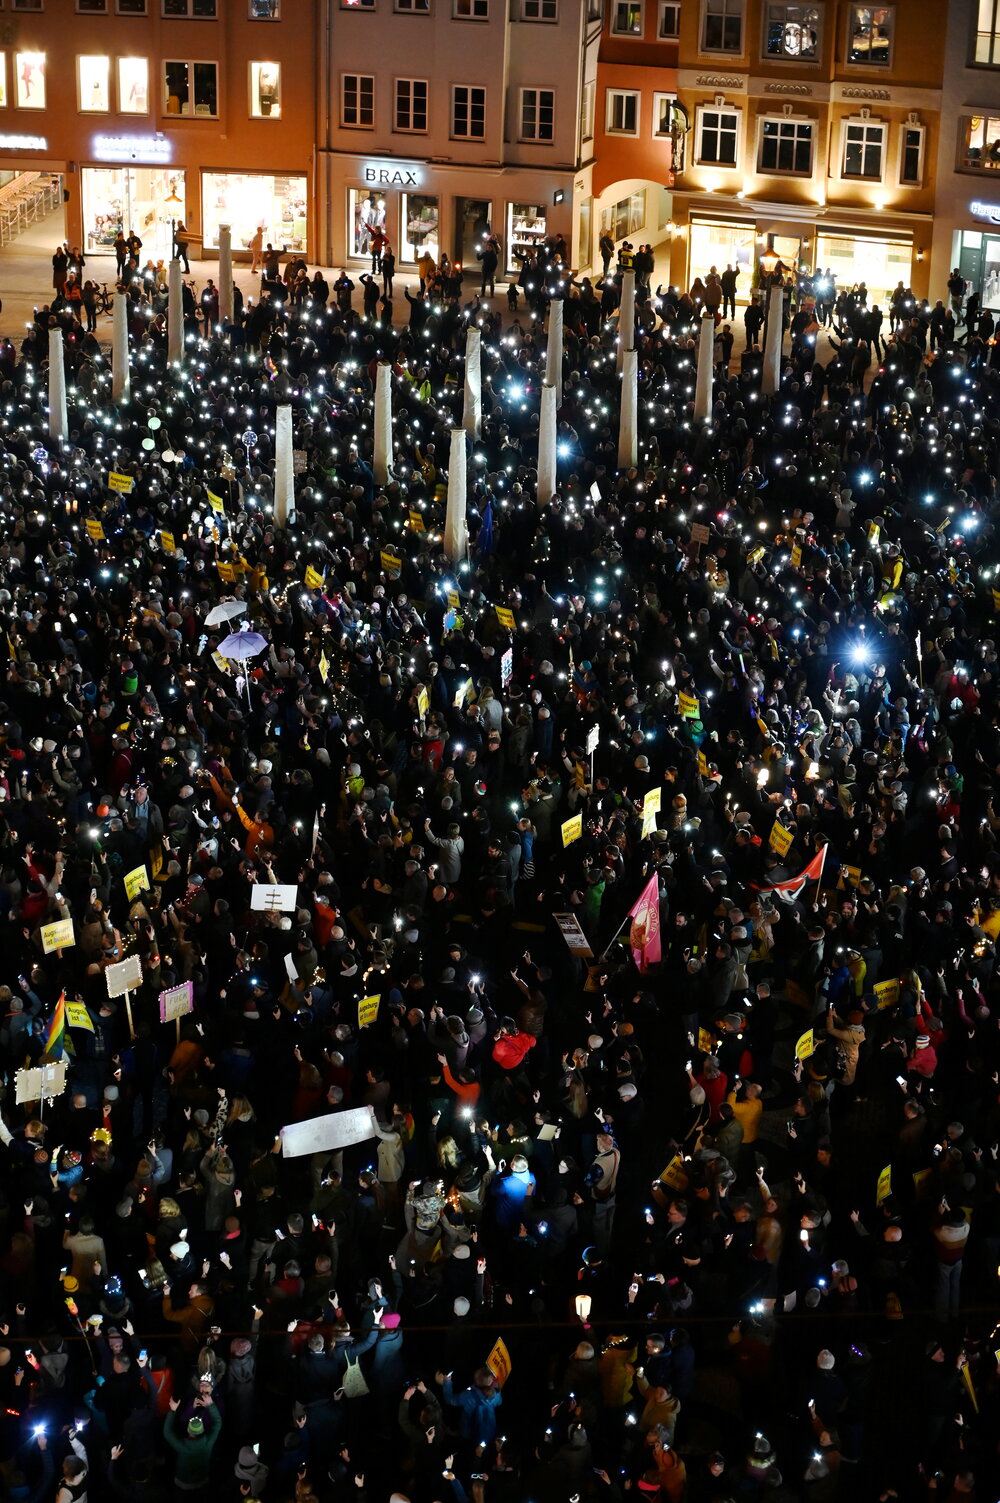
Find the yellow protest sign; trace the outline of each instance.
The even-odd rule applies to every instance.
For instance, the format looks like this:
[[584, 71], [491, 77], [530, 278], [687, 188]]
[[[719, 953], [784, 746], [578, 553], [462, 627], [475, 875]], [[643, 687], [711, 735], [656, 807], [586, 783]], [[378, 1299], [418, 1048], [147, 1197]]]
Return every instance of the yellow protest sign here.
[[853, 888], [857, 888], [861, 878], [861, 868], [844, 864], [841, 867], [841, 885]]
[[135, 868], [126, 874], [124, 880], [127, 899], [131, 902], [142, 892], [149, 890], [150, 884], [145, 865]]
[[161, 876], [163, 869], [163, 855], [162, 846], [158, 845], [150, 851], [150, 863], [151, 873], [154, 881], [166, 880], [165, 876]]
[[105, 534], [102, 523], [98, 520], [89, 518], [85, 521], [86, 532], [92, 541], [100, 541], [105, 539]]
[[887, 1165], [881, 1172], [878, 1178], [876, 1196], [876, 1202], [879, 1206], [888, 1198], [891, 1193], [891, 1165]]
[[682, 1155], [678, 1153], [673, 1157], [659, 1177], [660, 1181], [668, 1187], [680, 1192], [686, 1190], [689, 1182], [689, 1178], [683, 1167], [684, 1163]]
[[305, 584], [308, 589], [322, 589], [324, 584], [324, 575], [310, 565], [306, 567], [304, 579]]
[[66, 1001], [65, 1006], [65, 1015], [67, 1026], [76, 1027], [95, 1033], [94, 1026], [86, 1007], [83, 1003]]
[[378, 1016], [381, 994], [359, 999], [358, 1008], [358, 1028], [363, 1028], [375, 1022]]
[[176, 552], [176, 546], [173, 532], [161, 529], [160, 536], [161, 546], [164, 552], [172, 554]]
[[874, 985], [874, 989], [878, 1010], [884, 1010], [895, 1005], [899, 996], [899, 979], [891, 979]]
[[919, 1197], [922, 1192], [924, 1187], [930, 1180], [933, 1174], [933, 1170], [929, 1167], [913, 1172], [912, 1176], [914, 1187]]
[[642, 838], [647, 837], [656, 827], [656, 817], [661, 808], [662, 790], [658, 787], [649, 790], [644, 794], [641, 832]]
[[769, 838], [769, 846], [782, 858], [787, 854], [793, 843], [794, 838], [793, 833], [784, 827], [779, 820], [774, 820]]
[[486, 1365], [495, 1376], [498, 1387], [502, 1388], [511, 1372], [511, 1361], [508, 1350], [503, 1340], [498, 1338], [491, 1352], [486, 1360]]
[[128, 494], [132, 492], [135, 483], [133, 477], [119, 472], [110, 471], [108, 479], [108, 488], [116, 493]]
[[798, 1038], [795, 1048], [795, 1056], [797, 1060], [803, 1061], [811, 1057], [815, 1050], [815, 1036], [814, 1029], [810, 1029]]
[[515, 629], [515, 623], [513, 612], [508, 608], [496, 606], [495, 610], [498, 621], [502, 627], [513, 632]]
[[873, 521], [868, 524], [867, 535], [869, 543], [873, 546], [877, 546], [880, 540], [880, 528], [878, 524]]
[[682, 718], [695, 719], [700, 719], [700, 704], [697, 698], [680, 691], [678, 695], [678, 711]]
[[424, 520], [422, 515], [419, 510], [410, 509], [408, 514], [410, 527], [414, 531], [420, 533], [426, 531]]
[[397, 556], [383, 549], [380, 553], [380, 557], [382, 568], [387, 572], [401, 572], [402, 560]]
[[329, 662], [324, 650], [319, 658], [318, 669], [322, 682], [325, 686], [329, 673]]
[[709, 767], [707, 759], [704, 753], [699, 750], [697, 754], [697, 758], [698, 772], [700, 776], [709, 776]]
[[224, 503], [223, 498], [216, 494], [211, 489], [207, 489], [207, 499], [212, 510], [219, 515], [224, 515]]
[[465, 703], [467, 698], [471, 699], [474, 698], [474, 684], [470, 676], [458, 688], [454, 697], [453, 706], [458, 709], [461, 709]]
[[698, 1048], [700, 1052], [707, 1054], [711, 1053], [715, 1042], [713, 1035], [707, 1028], [700, 1027], [698, 1033]]
[[66, 919], [47, 924], [40, 929], [43, 951], [46, 955], [58, 949], [63, 949], [75, 946], [75, 932], [72, 919]]
[[765, 555], [765, 547], [762, 545], [757, 545], [747, 556], [747, 564], [752, 567], [761, 561]]
[[458, 610], [460, 605], [460, 596], [458, 592], [453, 590], [446, 590], [445, 594], [448, 607], [452, 610]]
[[797, 568], [801, 566], [802, 558], [802, 550], [800, 545], [797, 543], [792, 546], [790, 557], [792, 567]]
[[418, 716], [422, 719], [426, 718], [429, 708], [429, 693], [426, 687], [421, 685], [417, 692], [417, 706]]
[[235, 580], [235, 572], [234, 567], [231, 563], [224, 561], [217, 561], [217, 569], [220, 579], [227, 583], [233, 583]]
[[231, 662], [216, 651], [212, 651], [212, 658], [217, 668], [228, 675], [232, 675], [233, 670]]
[[561, 824], [562, 843], [563, 849], [582, 836], [582, 813], [578, 813]]

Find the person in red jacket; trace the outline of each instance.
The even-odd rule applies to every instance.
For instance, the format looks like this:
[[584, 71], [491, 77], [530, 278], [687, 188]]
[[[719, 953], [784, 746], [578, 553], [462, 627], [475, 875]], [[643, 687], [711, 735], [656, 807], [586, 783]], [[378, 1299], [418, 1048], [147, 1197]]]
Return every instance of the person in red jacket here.
[[496, 1037], [492, 1053], [493, 1060], [503, 1069], [509, 1071], [516, 1070], [522, 1063], [529, 1050], [535, 1045], [536, 1039], [529, 1034], [519, 1030], [514, 1020], [508, 1017], [501, 1020], [500, 1031]]

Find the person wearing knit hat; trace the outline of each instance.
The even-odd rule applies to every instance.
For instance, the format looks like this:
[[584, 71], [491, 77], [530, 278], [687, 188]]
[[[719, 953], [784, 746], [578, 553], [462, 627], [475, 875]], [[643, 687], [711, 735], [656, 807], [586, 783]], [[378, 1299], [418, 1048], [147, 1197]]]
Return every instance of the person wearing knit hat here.
[[180, 1496], [198, 1497], [210, 1484], [212, 1453], [219, 1436], [221, 1426], [218, 1412], [211, 1398], [195, 1398], [197, 1410], [185, 1424], [179, 1413], [180, 1399], [170, 1398], [170, 1409], [164, 1424], [164, 1440], [175, 1454], [174, 1487]]

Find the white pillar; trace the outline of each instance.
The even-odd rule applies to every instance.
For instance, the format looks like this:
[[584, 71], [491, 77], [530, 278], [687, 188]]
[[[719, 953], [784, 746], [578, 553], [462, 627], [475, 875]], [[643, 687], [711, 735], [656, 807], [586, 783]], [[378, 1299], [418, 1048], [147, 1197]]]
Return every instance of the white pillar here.
[[467, 496], [466, 429], [453, 427], [450, 431], [450, 443], [448, 465], [447, 507], [444, 538], [444, 550], [451, 563], [455, 565], [466, 555], [468, 543], [467, 522]]
[[564, 317], [564, 304], [562, 298], [552, 298], [549, 305], [545, 377], [545, 381], [555, 388], [557, 409], [562, 403], [563, 331]]
[[715, 318], [711, 312], [705, 311], [701, 317], [698, 342], [694, 416], [697, 421], [706, 421], [710, 418], [712, 409], [714, 352]]
[[292, 412], [290, 404], [282, 404], [276, 408], [273, 519], [275, 528], [285, 529], [289, 512], [294, 509], [293, 453]]
[[543, 382], [541, 390], [541, 403], [538, 446], [537, 483], [536, 501], [539, 508], [547, 507], [557, 487], [557, 404], [555, 387]]
[[126, 295], [122, 292], [115, 292], [113, 296], [112, 361], [112, 400], [116, 403], [128, 402], [130, 395], [130, 381], [127, 306]]
[[631, 349], [625, 353], [620, 398], [618, 457], [618, 469], [633, 467], [638, 463], [638, 395], [637, 386], [638, 352]]
[[380, 486], [387, 485], [392, 457], [392, 409], [391, 386], [392, 366], [388, 363], [380, 362], [377, 367], [374, 414], [373, 470], [376, 482]]
[[765, 394], [776, 395], [780, 388], [780, 382], [782, 349], [784, 289], [778, 281], [770, 290], [768, 304], [768, 320], [763, 361], [763, 378], [762, 389]]
[[233, 275], [231, 228], [228, 224], [220, 224], [218, 232], [219, 252], [219, 322], [225, 324], [231, 324], [234, 316]]
[[180, 260], [175, 257], [170, 261], [168, 271], [168, 303], [167, 314], [168, 362], [179, 363], [183, 360], [184, 342], [183, 294]]
[[622, 275], [622, 287], [619, 314], [619, 334], [617, 352], [617, 368], [620, 373], [624, 369], [624, 353], [634, 348], [635, 302], [635, 275], [633, 270], [625, 270]]
[[48, 374], [49, 432], [51, 440], [58, 444], [64, 444], [68, 438], [68, 422], [63, 337], [61, 328], [55, 327], [49, 330]]
[[482, 409], [482, 388], [481, 335], [478, 327], [470, 326], [467, 333], [465, 360], [464, 402], [463, 407], [463, 429], [474, 439], [481, 437]]

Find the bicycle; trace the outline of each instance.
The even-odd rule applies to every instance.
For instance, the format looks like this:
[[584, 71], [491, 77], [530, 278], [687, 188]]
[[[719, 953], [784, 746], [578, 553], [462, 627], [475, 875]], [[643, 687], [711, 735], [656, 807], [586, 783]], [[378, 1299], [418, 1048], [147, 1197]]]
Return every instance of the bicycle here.
[[113, 311], [113, 294], [109, 292], [107, 284], [103, 283], [97, 285], [97, 289], [95, 295], [95, 311], [98, 313], [111, 314]]

